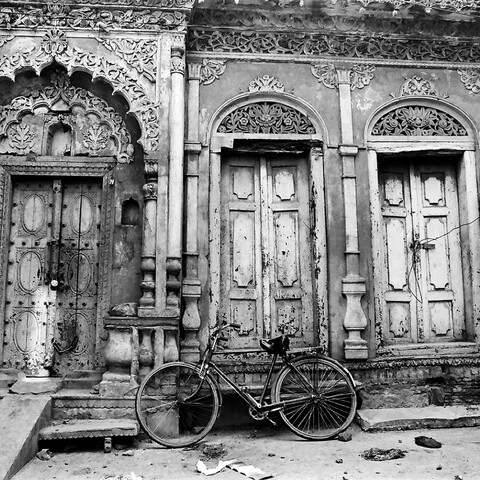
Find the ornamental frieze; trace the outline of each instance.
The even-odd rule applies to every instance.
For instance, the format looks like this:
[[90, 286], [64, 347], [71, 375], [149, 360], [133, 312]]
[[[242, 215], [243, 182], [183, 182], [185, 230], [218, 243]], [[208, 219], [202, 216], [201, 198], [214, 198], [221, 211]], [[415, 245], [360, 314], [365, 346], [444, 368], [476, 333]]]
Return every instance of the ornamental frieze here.
[[320, 55], [339, 58], [396, 60], [425, 62], [469, 62], [474, 63], [480, 61], [480, 42], [465, 41], [456, 39], [451, 41], [443, 38], [424, 40], [416, 38], [394, 38], [383, 36], [302, 33], [276, 32], [214, 31], [197, 29], [189, 31], [188, 42], [189, 52], [216, 52], [224, 54], [266, 54], [308, 56], [316, 56]]
[[43, 7], [33, 6], [26, 4], [0, 8], [0, 28], [10, 29], [14, 28], [65, 27], [75, 29], [101, 29], [106, 31], [127, 29], [136, 31], [141, 30], [152, 31], [175, 30], [184, 29], [186, 25], [187, 15], [184, 11], [174, 10], [136, 10], [132, 9], [124, 10], [113, 9], [105, 7], [88, 7], [84, 5], [80, 8], [72, 4], [68, 5], [61, 5], [62, 12], [51, 8], [51, 3]]
[[[130, 163], [133, 159], [133, 148], [130, 134], [126, 128], [122, 118], [104, 100], [81, 88], [71, 86], [69, 78], [64, 72], [57, 72], [51, 75], [51, 85], [40, 89], [34, 90], [27, 96], [16, 97], [6, 106], [0, 106], [0, 153], [11, 153], [21, 155], [32, 153], [39, 155], [49, 154], [48, 149], [49, 136], [52, 132], [52, 126], [59, 125], [68, 126], [72, 136], [69, 155], [116, 156], [119, 163]], [[62, 114], [57, 111], [59, 104], [62, 108]], [[70, 113], [63, 113], [67, 108]]]
[[157, 151], [159, 144], [159, 132], [158, 105], [149, 100], [148, 96], [136, 78], [132, 77], [129, 72], [120, 66], [107, 60], [104, 56], [99, 56], [93, 53], [65, 44], [66, 38], [64, 33], [57, 29], [47, 32], [43, 39], [40, 47], [27, 47], [21, 52], [0, 56], [0, 76], [4, 76], [14, 81], [16, 73], [28, 67], [32, 68], [39, 76], [43, 67], [55, 61], [62, 65], [70, 72], [80, 67], [91, 73], [93, 80], [100, 78], [106, 80], [113, 88], [113, 94], [120, 93], [125, 97], [129, 104], [129, 112], [135, 116], [142, 129], [142, 136], [138, 141], [147, 152]]
[[293, 108], [283, 104], [272, 102], [260, 102], [240, 107], [225, 116], [217, 129], [218, 133], [242, 133], [265, 134], [315, 134], [316, 130], [309, 118], [304, 114]]
[[465, 128], [459, 121], [449, 114], [436, 108], [412, 106], [398, 108], [382, 116], [376, 123], [372, 130], [372, 136], [445, 136], [449, 137], [462, 136], [466, 136], [467, 132]]
[[124, 60], [140, 74], [144, 75], [149, 80], [154, 82], [156, 77], [157, 59], [157, 40], [133, 39], [115, 39], [97, 38], [97, 40], [109, 50], [117, 55]]

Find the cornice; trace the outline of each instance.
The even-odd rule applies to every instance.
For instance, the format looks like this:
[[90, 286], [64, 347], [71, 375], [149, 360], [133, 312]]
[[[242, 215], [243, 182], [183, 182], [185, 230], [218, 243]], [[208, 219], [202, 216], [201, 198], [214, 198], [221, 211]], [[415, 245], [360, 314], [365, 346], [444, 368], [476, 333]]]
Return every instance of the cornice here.
[[193, 11], [194, 0], [118, 0], [114, 2], [83, 0], [79, 2], [64, 0], [48, 0], [44, 2], [29, 2], [23, 1], [0, 1], [0, 27], [9, 30], [19, 28], [34, 28], [51, 27], [77, 29], [93, 29], [106, 32], [118, 30], [148, 31], [152, 32], [178, 30], [185, 30], [187, 24]]

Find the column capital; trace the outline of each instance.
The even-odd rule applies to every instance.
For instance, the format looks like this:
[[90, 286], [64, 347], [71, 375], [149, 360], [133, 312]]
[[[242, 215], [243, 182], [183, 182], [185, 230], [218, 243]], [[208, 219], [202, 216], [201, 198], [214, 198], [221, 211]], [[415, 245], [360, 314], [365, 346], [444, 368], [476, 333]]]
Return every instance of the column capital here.
[[344, 145], [339, 145], [338, 149], [341, 156], [356, 156], [358, 152], [359, 149], [357, 145], [352, 145], [342, 144]]

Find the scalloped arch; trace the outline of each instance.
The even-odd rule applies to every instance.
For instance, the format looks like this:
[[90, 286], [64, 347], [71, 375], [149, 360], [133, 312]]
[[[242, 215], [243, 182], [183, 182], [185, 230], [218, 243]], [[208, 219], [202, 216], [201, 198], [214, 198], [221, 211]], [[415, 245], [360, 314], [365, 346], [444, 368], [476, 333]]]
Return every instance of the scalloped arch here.
[[65, 36], [58, 35], [56, 48], [45, 48], [45, 44], [29, 47], [18, 53], [0, 56], [0, 77], [6, 77], [15, 82], [16, 76], [22, 72], [29, 69], [40, 75], [42, 70], [55, 62], [64, 67], [70, 75], [76, 71], [83, 71], [92, 76], [92, 80], [102, 79], [112, 87], [113, 93], [122, 95], [128, 103], [130, 108], [129, 113], [135, 117], [140, 126], [142, 134], [138, 141], [148, 153], [158, 150], [159, 144], [159, 132], [158, 105], [151, 101], [143, 88], [122, 66], [110, 62], [106, 58], [70, 45]]

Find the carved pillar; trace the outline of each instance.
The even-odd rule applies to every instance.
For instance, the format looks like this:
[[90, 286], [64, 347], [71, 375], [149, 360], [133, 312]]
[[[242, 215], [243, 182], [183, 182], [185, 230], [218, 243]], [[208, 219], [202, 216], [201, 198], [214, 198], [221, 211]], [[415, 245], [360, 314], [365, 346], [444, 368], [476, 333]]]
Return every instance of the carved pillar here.
[[181, 269], [183, 209], [184, 131], [184, 103], [185, 37], [181, 35], [175, 35], [172, 40], [171, 53], [171, 87], [169, 121], [170, 148], [169, 153], [169, 185], [168, 208], [168, 239], [166, 272], [167, 270], [167, 309], [173, 310], [174, 317], [180, 314]]
[[145, 157], [145, 171], [147, 183], [143, 186], [144, 204], [144, 216], [143, 229], [141, 270], [143, 278], [141, 283], [142, 295], [139, 302], [138, 317], [151, 316], [155, 315], [155, 263], [157, 216], [157, 194], [158, 190], [157, 167], [157, 159], [153, 159]]
[[339, 146], [339, 152], [342, 158], [342, 177], [344, 200], [346, 247], [345, 251], [346, 261], [346, 277], [342, 279], [342, 292], [348, 301], [344, 321], [344, 327], [349, 333], [344, 345], [345, 359], [366, 359], [368, 355], [367, 341], [361, 338], [361, 333], [367, 327], [367, 320], [360, 303], [361, 298], [365, 292], [365, 279], [360, 276], [359, 263], [359, 253], [357, 219], [357, 208], [355, 162], [355, 157], [358, 152], [358, 147], [353, 144], [353, 125], [351, 103], [351, 70], [337, 70], [340, 103], [341, 125], [341, 136], [343, 145]]
[[185, 152], [187, 157], [186, 180], [186, 210], [185, 269], [185, 277], [183, 281], [182, 294], [185, 304], [185, 308], [182, 321], [185, 337], [181, 347], [182, 358], [188, 361], [196, 361], [199, 356], [199, 342], [197, 336], [201, 323], [198, 307], [198, 301], [201, 295], [201, 286], [198, 277], [198, 239], [197, 235], [198, 215], [198, 187], [199, 155], [201, 151], [201, 145], [198, 140], [199, 104], [200, 64], [188, 64], [188, 125]]

